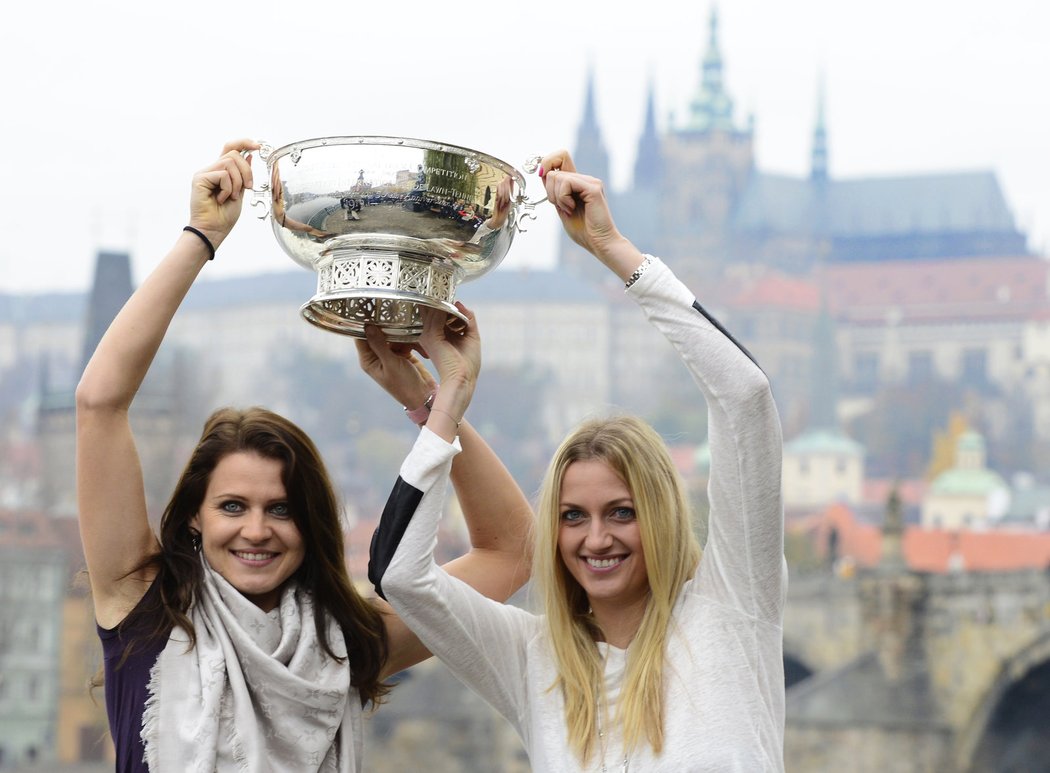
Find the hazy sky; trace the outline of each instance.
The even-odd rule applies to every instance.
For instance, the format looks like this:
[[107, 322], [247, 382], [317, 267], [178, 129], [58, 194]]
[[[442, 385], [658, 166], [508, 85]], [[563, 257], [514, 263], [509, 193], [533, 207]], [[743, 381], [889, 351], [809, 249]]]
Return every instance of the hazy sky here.
[[[613, 160], [613, 187], [626, 184], [641, 123], [647, 80], [653, 79], [661, 124], [684, 111], [697, 85], [711, 4], [666, 0], [623, 2], [424, 3], [413, 0], [182, 1], [177, 3], [57, 0], [6, 6], [0, 38], [4, 186], [0, 190], [0, 292], [86, 289], [98, 247], [130, 248], [138, 281], [173, 242], [185, 221], [187, 187], [193, 171], [211, 161], [227, 138], [251, 136], [279, 145], [322, 135], [389, 134], [447, 141], [492, 154], [520, 168], [527, 155], [574, 144], [588, 66], [596, 76], [598, 113]], [[1050, 5], [1033, 0], [963, 3], [945, 0], [884, 0], [878, 4], [841, 0], [723, 0], [719, 7], [727, 83], [741, 122], [755, 114], [757, 165], [767, 171], [802, 174], [807, 170], [818, 80], [825, 73], [831, 175], [841, 177], [951, 170], [995, 169], [1019, 224], [1040, 253], [1050, 252]], [[248, 211], [207, 274], [216, 276], [292, 268], [265, 225]], [[506, 265], [550, 265], [556, 228], [552, 211], [514, 243]]]

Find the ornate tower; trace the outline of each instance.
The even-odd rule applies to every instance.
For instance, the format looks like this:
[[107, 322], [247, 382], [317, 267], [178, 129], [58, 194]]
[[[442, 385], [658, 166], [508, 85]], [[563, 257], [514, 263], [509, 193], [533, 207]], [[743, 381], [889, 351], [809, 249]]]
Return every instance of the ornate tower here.
[[698, 91], [690, 103], [689, 129], [703, 131], [718, 129], [730, 131], [734, 130], [733, 119], [733, 100], [727, 92], [724, 83], [724, 64], [718, 37], [718, 16], [717, 7], [713, 6], [709, 18], [709, 32], [707, 49], [701, 61], [701, 82]]
[[676, 170], [673, 175], [666, 175], [662, 186], [660, 206], [662, 243], [659, 249], [673, 264], [676, 271], [688, 282], [704, 282], [716, 277], [732, 256], [733, 218], [738, 204], [753, 171], [753, 133], [750, 124], [740, 127], [735, 122], [733, 100], [725, 87], [724, 64], [719, 38], [719, 19], [717, 9], [712, 8], [708, 24], [708, 41], [700, 66], [700, 83], [690, 103], [686, 123], [668, 133], [662, 148], [664, 168]]
[[815, 183], [825, 183], [828, 178], [828, 157], [827, 136], [825, 116], [825, 94], [823, 76], [818, 86], [817, 107], [817, 113], [814, 128], [811, 155], [811, 162], [810, 179]]

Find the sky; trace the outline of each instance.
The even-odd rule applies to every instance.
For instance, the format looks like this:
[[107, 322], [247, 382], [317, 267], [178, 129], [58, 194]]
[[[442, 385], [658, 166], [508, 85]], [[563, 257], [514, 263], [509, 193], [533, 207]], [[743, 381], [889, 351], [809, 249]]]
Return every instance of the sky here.
[[[468, 4], [421, 2], [182, 0], [178, 3], [54, 0], [50, 3], [8, 3], [0, 33], [0, 114], [4, 183], [0, 188], [0, 292], [37, 293], [88, 289], [98, 249], [130, 250], [136, 282], [141, 280], [175, 240], [185, 222], [192, 173], [214, 160], [226, 139], [250, 136], [279, 146], [314, 137], [377, 134], [432, 139], [474, 148], [522, 169], [526, 157], [574, 144], [588, 71], [595, 79], [597, 113], [612, 161], [611, 187], [628, 184], [650, 82], [661, 127], [685, 118], [688, 101], [698, 86], [711, 1], [573, 2], [546, 0]], [[1017, 221], [1037, 253], [1050, 254], [1050, 4], [1021, 0], [977, 4], [945, 0], [793, 0], [722, 0], [718, 7], [726, 83], [741, 124], [754, 115], [756, 163], [765, 172], [806, 174], [819, 84], [824, 84], [832, 177], [844, 177], [994, 169]], [[221, 277], [294, 268], [264, 223], [249, 208], [205, 275]], [[555, 213], [540, 209], [540, 220], [516, 238], [504, 265], [549, 267], [555, 258]], [[540, 187], [534, 178], [525, 193], [537, 199]]]

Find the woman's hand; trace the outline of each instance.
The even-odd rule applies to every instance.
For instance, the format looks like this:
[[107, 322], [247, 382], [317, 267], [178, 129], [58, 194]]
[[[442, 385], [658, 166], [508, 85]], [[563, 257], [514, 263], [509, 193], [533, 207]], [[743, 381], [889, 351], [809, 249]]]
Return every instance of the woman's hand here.
[[480, 337], [474, 314], [461, 303], [457, 301], [456, 306], [467, 319], [466, 327], [457, 332], [451, 331], [447, 325], [447, 312], [427, 307], [422, 308], [423, 331], [420, 341], [422, 348], [437, 370], [440, 381], [440, 388], [431, 410], [431, 416], [426, 425], [447, 440], [454, 438], [471, 399], [480, 369], [481, 359]]
[[541, 161], [539, 171], [545, 187], [548, 199], [556, 208], [566, 233], [578, 244], [586, 249], [625, 280], [642, 261], [642, 254], [616, 229], [601, 180], [578, 173], [568, 152], [561, 150], [545, 156]]
[[252, 188], [253, 182], [251, 166], [251, 156], [245, 153], [260, 148], [259, 143], [247, 138], [226, 143], [218, 161], [194, 175], [191, 193], [189, 225], [204, 233], [217, 249], [240, 217], [244, 190]]
[[387, 342], [379, 326], [365, 325], [365, 340], [359, 339], [355, 341], [362, 370], [404, 407], [414, 409], [421, 407], [436, 386], [436, 382], [415, 352], [420, 349], [417, 344]]

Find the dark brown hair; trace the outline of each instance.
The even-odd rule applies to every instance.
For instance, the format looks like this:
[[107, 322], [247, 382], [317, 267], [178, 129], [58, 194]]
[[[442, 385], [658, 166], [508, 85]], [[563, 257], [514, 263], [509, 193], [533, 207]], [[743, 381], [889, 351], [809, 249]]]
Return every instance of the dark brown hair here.
[[315, 619], [318, 639], [328, 656], [338, 659], [327, 638], [326, 615], [331, 615], [344, 631], [352, 684], [360, 693], [362, 704], [378, 704], [390, 688], [379, 679], [388, 654], [388, 642], [380, 612], [354, 588], [346, 568], [340, 507], [319, 452], [308, 436], [292, 422], [264, 408], [255, 407], [244, 410], [224, 408], [213, 413], [206, 422], [201, 436], [164, 511], [160, 526], [161, 551], [146, 561], [157, 569], [158, 605], [149, 609], [139, 608], [120, 625], [132, 631], [141, 629], [134, 618], [159, 620], [151, 635], [163, 635], [176, 625], [186, 630], [195, 645], [195, 632], [187, 613], [200, 591], [203, 578], [201, 562], [193, 543], [190, 522], [201, 507], [212, 471], [223, 458], [235, 452], [252, 452], [281, 462], [290, 511], [303, 541], [306, 557], [294, 576], [301, 587], [310, 593], [319, 612]]

